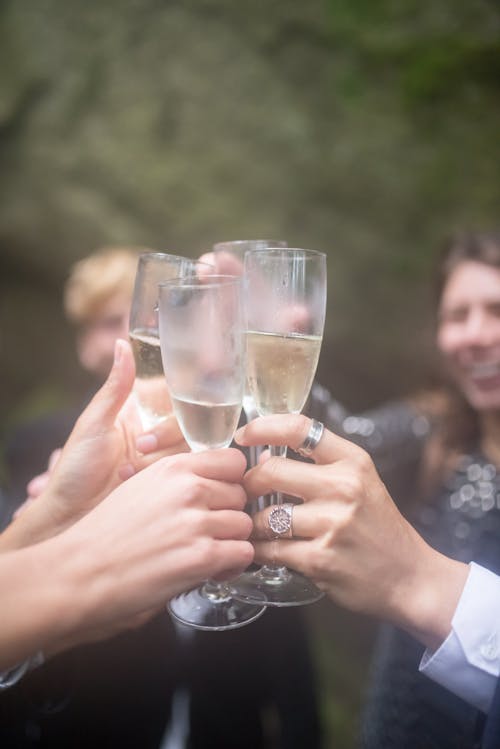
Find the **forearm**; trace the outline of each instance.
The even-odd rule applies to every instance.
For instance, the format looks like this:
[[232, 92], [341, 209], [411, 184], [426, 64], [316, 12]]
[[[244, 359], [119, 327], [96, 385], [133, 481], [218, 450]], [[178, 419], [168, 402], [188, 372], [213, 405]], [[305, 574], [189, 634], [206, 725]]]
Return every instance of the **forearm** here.
[[0, 588], [2, 592], [2, 616], [0, 620], [0, 669], [9, 668], [41, 650], [48, 655], [70, 646], [78, 640], [76, 633], [83, 627], [92, 587], [85, 585], [86, 574], [81, 562], [71, 564], [72, 545], [62, 538], [47, 543], [43, 543], [24, 549], [6, 552], [0, 556]]

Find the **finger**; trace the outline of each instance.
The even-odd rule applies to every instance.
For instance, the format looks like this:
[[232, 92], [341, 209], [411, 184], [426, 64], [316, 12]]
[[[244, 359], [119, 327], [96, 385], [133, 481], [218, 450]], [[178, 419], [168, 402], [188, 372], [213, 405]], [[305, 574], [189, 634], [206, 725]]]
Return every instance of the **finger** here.
[[309, 560], [312, 556], [310, 553], [310, 541], [294, 540], [281, 539], [277, 544], [276, 541], [263, 541], [254, 543], [255, 557], [255, 561], [261, 564], [265, 564], [269, 563], [281, 565], [291, 568], [300, 572], [307, 577], [314, 580], [315, 569]]
[[279, 323], [282, 327], [280, 329], [297, 332], [307, 332], [311, 323], [311, 314], [307, 305], [291, 304], [282, 310]]
[[213, 252], [208, 252], [203, 254], [198, 258], [198, 262], [210, 264], [210, 265], [215, 266], [215, 256]]
[[139, 453], [136, 460], [134, 460], [134, 473], [154, 463], [158, 460], [165, 457], [171, 457], [183, 453], [191, 453], [190, 449], [184, 439], [183, 440], [167, 448], [148, 454], [143, 454]]
[[[299, 538], [315, 538], [326, 530], [324, 526], [333, 525], [328, 516], [328, 506], [323, 509], [319, 506], [315, 508], [316, 512], [311, 512], [311, 508], [306, 505], [296, 504], [292, 509], [291, 529], [294, 539]], [[276, 506], [274, 505], [252, 515], [253, 525], [252, 540], [271, 540], [276, 538], [276, 533], [269, 527], [269, 515]], [[280, 544], [284, 539], [280, 539]]]
[[153, 429], [145, 433], [138, 436], [136, 440], [136, 449], [144, 455], [169, 448], [185, 441], [175, 416], [171, 415]]
[[221, 250], [214, 254], [216, 268], [218, 273], [227, 274], [238, 276], [243, 276], [243, 262], [233, 254], [225, 251]]
[[48, 484], [50, 480], [50, 476], [49, 472], [46, 472], [37, 476], [36, 476], [28, 482], [26, 489], [28, 498], [34, 499], [40, 496], [43, 492]]
[[214, 548], [214, 553], [212, 559], [211, 570], [208, 576], [220, 579], [228, 570], [232, 571], [232, 576], [236, 576], [245, 570], [252, 562], [254, 558], [254, 549], [252, 545], [249, 541], [229, 540], [218, 540]]
[[123, 481], [127, 480], [138, 472], [155, 463], [162, 458], [175, 456], [184, 453], [191, 453], [190, 449], [183, 438], [182, 441], [168, 448], [148, 454], [139, 453], [134, 457], [133, 462], [128, 461], [120, 466], [118, 470], [118, 476]]
[[[295, 451], [301, 446], [308, 435], [311, 425], [311, 419], [301, 414], [281, 414], [261, 417], [253, 420], [236, 432], [235, 439], [238, 444], [246, 446], [266, 444], [271, 445], [287, 445]], [[361, 448], [325, 429], [319, 443], [311, 455], [312, 459], [317, 463], [330, 463], [343, 458], [352, 457], [361, 453]]]
[[331, 476], [327, 477], [321, 467], [295, 460], [278, 457], [271, 457], [248, 471], [244, 476], [243, 483], [249, 499], [254, 499], [277, 491], [294, 496], [307, 501], [317, 496], [323, 496], [333, 485], [333, 480]]
[[236, 483], [241, 483], [246, 467], [246, 460], [241, 451], [235, 448], [224, 448], [211, 450], [191, 454], [184, 457], [188, 459], [193, 471], [198, 475], [207, 478]]
[[210, 524], [213, 529], [211, 535], [217, 539], [224, 539], [247, 540], [250, 536], [253, 527], [251, 518], [245, 513], [241, 511], [227, 510], [221, 510], [219, 511], [214, 511], [210, 513]]
[[245, 508], [247, 501], [247, 496], [245, 491], [241, 485], [237, 483], [229, 483], [210, 479], [207, 483], [207, 502], [206, 506], [211, 510], [234, 510], [241, 511]]
[[[225, 509], [243, 510], [247, 501], [246, 493], [241, 483], [246, 464], [245, 458], [239, 450], [228, 448], [224, 449], [197, 453], [181, 454], [160, 460], [156, 465], [166, 486], [171, 482], [182, 482], [182, 488], [175, 489], [180, 497], [190, 497], [194, 505], [207, 507], [214, 510]], [[133, 481], [141, 481], [137, 476]], [[145, 470], [156, 469], [152, 466]]]
[[134, 382], [135, 374], [135, 366], [130, 345], [126, 340], [117, 339], [115, 346], [115, 356], [113, 365], [107, 380], [93, 398], [78, 420], [73, 433], [81, 437], [82, 433], [91, 434], [95, 431], [99, 433], [108, 428], [112, 427], [119, 412], [130, 393]]

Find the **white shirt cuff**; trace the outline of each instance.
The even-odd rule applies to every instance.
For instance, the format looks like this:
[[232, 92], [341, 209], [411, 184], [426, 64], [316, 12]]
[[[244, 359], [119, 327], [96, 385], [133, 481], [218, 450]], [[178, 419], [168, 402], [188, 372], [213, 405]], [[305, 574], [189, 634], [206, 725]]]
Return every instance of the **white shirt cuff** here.
[[454, 615], [450, 634], [436, 652], [425, 651], [420, 664], [420, 671], [477, 708], [487, 713], [492, 700], [500, 673], [500, 577], [475, 563], [471, 563], [468, 577]]

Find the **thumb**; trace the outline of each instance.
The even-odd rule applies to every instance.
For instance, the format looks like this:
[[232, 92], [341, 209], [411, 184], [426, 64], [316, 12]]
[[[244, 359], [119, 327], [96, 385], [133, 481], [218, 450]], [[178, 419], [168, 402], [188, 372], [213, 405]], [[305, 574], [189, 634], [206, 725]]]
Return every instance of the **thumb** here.
[[126, 340], [118, 339], [115, 344], [114, 362], [106, 381], [92, 399], [77, 421], [74, 431], [77, 435], [81, 435], [83, 430], [87, 433], [94, 431], [101, 432], [113, 425], [118, 414], [130, 393], [135, 379], [135, 365], [130, 345]]

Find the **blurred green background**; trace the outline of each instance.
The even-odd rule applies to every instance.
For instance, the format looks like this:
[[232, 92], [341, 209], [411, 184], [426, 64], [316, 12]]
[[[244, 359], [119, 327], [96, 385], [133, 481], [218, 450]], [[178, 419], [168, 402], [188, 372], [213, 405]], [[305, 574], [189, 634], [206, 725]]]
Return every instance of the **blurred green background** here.
[[[326, 250], [329, 264], [329, 311], [319, 377], [346, 405], [357, 410], [424, 385], [431, 365], [431, 272], [443, 238], [455, 229], [498, 227], [500, 100], [500, 9], [493, 0], [379, 0], [273, 0], [187, 0], [169, 3], [152, 0], [37, 0], [4, 0], [0, 4], [0, 280], [1, 422], [4, 435], [14, 423], [66, 401], [84, 386], [73, 350], [71, 333], [61, 314], [61, 289], [72, 262], [104, 244], [137, 244], [196, 257], [216, 241], [267, 236], [287, 239], [290, 245]], [[333, 746], [350, 748], [365, 675], [372, 626], [322, 603], [311, 610], [323, 682], [324, 710]]]

